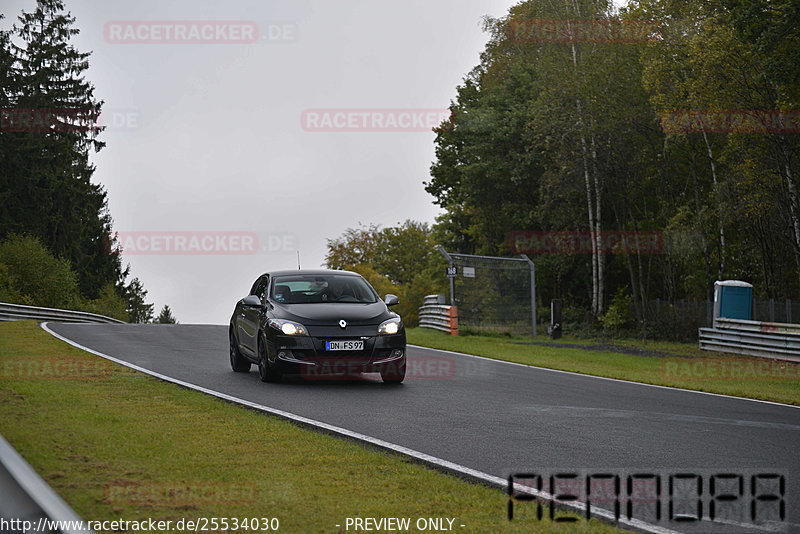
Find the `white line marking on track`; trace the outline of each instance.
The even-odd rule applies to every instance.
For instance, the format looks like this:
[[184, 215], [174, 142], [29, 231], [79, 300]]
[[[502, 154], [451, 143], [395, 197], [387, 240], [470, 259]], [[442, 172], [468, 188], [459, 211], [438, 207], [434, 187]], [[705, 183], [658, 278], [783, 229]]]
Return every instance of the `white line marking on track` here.
[[465, 353], [410, 344], [407, 345], [411, 347], [440, 352], [488, 361], [558, 373], [603, 380], [670, 390], [679, 391], [738, 400], [754, 402], [784, 407], [796, 408], [800, 408], [800, 406], [776, 402], [750, 398], [688, 389], [647, 383], [635, 381], [592, 375], [576, 372], [549, 368], [497, 359]]

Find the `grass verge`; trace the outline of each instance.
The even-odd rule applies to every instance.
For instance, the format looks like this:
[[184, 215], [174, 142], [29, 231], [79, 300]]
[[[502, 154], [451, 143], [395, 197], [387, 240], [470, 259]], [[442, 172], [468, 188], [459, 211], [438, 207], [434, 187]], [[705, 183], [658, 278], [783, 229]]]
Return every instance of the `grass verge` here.
[[575, 346], [581, 344], [599, 345], [595, 342], [582, 342], [570, 339], [557, 342], [558, 346], [548, 346], [536, 344], [523, 344], [531, 338], [504, 338], [489, 336], [454, 336], [431, 329], [415, 328], [406, 330], [409, 344], [467, 353], [496, 359], [599, 376], [791, 404], [800, 405], [800, 364], [760, 358], [702, 351], [695, 345], [665, 342], [613, 341], [614, 345], [634, 349], [643, 354], [626, 354], [609, 350], [588, 350]]
[[[506, 520], [507, 497], [503, 492], [427, 468], [401, 456], [303, 428], [289, 422], [169, 384], [73, 348], [42, 331], [34, 321], [0, 323], [0, 432], [85, 520], [172, 520], [207, 518], [278, 518], [280, 533], [345, 532], [346, 517], [410, 517], [412, 533], [420, 531], [413, 524], [419, 518], [454, 518], [454, 532], [564, 532], [564, 524], [535, 520], [533, 503], [518, 504], [513, 523]], [[569, 532], [620, 532], [618, 528], [593, 520], [570, 524]]]

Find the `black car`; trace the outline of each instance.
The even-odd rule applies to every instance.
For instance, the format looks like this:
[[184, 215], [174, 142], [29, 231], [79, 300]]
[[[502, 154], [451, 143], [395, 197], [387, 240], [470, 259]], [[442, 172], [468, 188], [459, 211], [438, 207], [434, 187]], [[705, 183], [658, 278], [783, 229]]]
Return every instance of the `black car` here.
[[371, 285], [359, 274], [347, 271], [325, 270], [288, 270], [265, 273], [256, 280], [247, 296], [238, 302], [231, 318], [229, 331], [231, 367], [237, 372], [249, 372], [252, 363], [257, 364], [261, 381], [279, 381], [284, 374], [299, 374], [307, 378], [353, 375], [366, 372], [379, 372], [384, 382], [399, 383], [405, 378], [406, 358], [406, 332], [400, 316], [388, 309], [399, 302], [395, 295], [387, 294], [383, 302]]

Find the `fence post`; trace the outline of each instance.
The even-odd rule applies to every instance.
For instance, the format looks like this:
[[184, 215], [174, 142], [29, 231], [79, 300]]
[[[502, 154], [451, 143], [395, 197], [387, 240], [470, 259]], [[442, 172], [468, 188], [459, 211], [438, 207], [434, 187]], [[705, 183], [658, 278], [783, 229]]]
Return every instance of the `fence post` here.
[[792, 309], [791, 300], [787, 298], [786, 301], [786, 322], [791, 324], [792, 320]]
[[552, 339], [560, 339], [562, 336], [562, 299], [551, 299], [551, 335]]
[[537, 322], [536, 311], [535, 288], [535, 264], [530, 260], [528, 256], [524, 254], [519, 255], [528, 262], [530, 268], [531, 290], [531, 310], [532, 332], [532, 337], [535, 339], [537, 336]]
[[752, 308], [752, 315], [751, 319], [754, 321], [757, 321], [757, 303], [755, 297], [753, 297]]
[[[455, 282], [455, 277], [449, 277], [450, 295], [450, 305], [455, 307], [455, 292], [454, 288]], [[448, 262], [448, 265], [451, 269], [454, 265], [452, 257], [447, 253], [443, 246], [439, 245], [436, 248], [445, 258]]]
[[775, 314], [774, 299], [770, 297], [769, 302], [769, 321], [771, 322], [775, 322]]

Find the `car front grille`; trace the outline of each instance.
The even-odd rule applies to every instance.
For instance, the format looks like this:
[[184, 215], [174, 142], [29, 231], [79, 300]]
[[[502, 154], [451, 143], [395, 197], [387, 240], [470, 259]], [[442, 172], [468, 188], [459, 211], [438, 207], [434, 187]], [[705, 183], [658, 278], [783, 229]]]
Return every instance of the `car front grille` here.
[[330, 339], [357, 339], [361, 337], [371, 337], [377, 335], [377, 325], [348, 325], [344, 329], [335, 324], [328, 326], [307, 326], [310, 335], [314, 337]]

